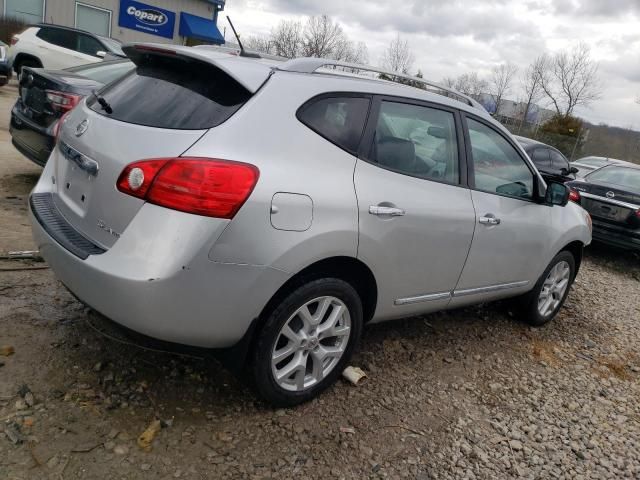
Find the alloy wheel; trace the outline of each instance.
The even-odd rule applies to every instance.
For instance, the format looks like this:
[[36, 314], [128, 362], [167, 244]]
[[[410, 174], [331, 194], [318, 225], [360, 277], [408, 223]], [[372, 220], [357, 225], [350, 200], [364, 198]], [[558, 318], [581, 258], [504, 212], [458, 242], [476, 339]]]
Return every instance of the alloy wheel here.
[[557, 263], [549, 272], [542, 286], [538, 299], [538, 311], [544, 318], [554, 312], [564, 297], [570, 281], [571, 269], [568, 263], [564, 260]]
[[351, 320], [348, 308], [341, 299], [331, 296], [324, 296], [309, 301], [296, 310], [283, 325], [276, 339], [271, 356], [271, 368], [274, 380], [282, 388], [288, 391], [303, 391], [321, 382], [335, 367], [343, 356], [349, 342], [351, 330]]

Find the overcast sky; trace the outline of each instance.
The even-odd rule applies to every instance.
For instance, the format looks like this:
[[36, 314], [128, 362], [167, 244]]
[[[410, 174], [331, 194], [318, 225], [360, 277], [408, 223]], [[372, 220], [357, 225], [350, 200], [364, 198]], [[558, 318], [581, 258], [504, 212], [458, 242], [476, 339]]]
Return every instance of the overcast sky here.
[[[580, 40], [591, 46], [593, 57], [600, 62], [600, 76], [603, 86], [603, 97], [587, 109], [581, 108], [577, 113], [593, 123], [601, 122], [640, 130], [640, 106], [634, 102], [640, 93], [640, 0], [357, 0], [227, 0], [225, 11], [234, 21], [235, 26], [244, 36], [266, 34], [282, 19], [304, 19], [308, 15], [327, 14], [340, 23], [351, 40], [365, 42], [369, 48], [370, 63], [377, 64], [385, 48], [398, 32], [408, 41], [416, 58], [414, 69], [421, 69], [428, 79], [439, 81], [446, 76], [454, 76], [475, 70], [488, 79], [492, 66], [511, 60], [523, 69], [540, 52], [569, 48]], [[520, 93], [518, 88], [507, 97], [517, 100]], [[219, 22], [221, 29], [227, 22], [222, 17]]]

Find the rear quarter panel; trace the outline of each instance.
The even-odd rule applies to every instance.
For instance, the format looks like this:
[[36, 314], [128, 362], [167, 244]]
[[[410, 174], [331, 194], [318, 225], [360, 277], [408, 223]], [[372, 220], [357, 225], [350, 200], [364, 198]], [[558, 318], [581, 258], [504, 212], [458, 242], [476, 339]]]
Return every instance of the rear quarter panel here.
[[[249, 163], [259, 167], [260, 176], [256, 187], [248, 200], [225, 230], [209, 253], [209, 259], [216, 262], [268, 266], [293, 274], [318, 260], [334, 256], [356, 256], [358, 235], [357, 201], [353, 184], [353, 174], [356, 158], [312, 131], [296, 118], [296, 110], [310, 98], [331, 89], [327, 84], [308, 77], [302, 81], [297, 74], [277, 74], [241, 109], [223, 124], [211, 130], [184, 155], [219, 158]], [[272, 224], [270, 209], [273, 197], [278, 193], [289, 193], [306, 195], [312, 199], [312, 213], [311, 226], [304, 231], [289, 231], [276, 229]]]

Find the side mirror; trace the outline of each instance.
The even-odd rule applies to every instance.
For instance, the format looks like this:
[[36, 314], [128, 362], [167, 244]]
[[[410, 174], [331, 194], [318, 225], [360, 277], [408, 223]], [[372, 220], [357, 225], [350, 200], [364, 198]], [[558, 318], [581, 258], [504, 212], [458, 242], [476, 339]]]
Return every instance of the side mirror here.
[[569, 199], [570, 189], [565, 185], [561, 183], [550, 182], [547, 187], [545, 198], [545, 202], [549, 205], [553, 205], [564, 206], [568, 203]]
[[105, 51], [97, 51], [96, 54], [97, 57], [104, 58], [106, 56], [107, 52]]
[[570, 166], [569, 173], [571, 174], [575, 174], [579, 173], [579, 169], [576, 167], [572, 166], [571, 168]]

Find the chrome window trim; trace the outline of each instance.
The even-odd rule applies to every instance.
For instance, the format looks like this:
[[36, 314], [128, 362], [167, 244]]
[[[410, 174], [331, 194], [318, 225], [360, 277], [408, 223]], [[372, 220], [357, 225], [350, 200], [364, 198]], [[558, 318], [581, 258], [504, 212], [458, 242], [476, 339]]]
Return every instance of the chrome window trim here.
[[478, 294], [494, 292], [509, 289], [521, 287], [526, 286], [530, 282], [527, 280], [521, 281], [502, 284], [493, 285], [489, 286], [472, 288], [460, 290], [455, 290], [453, 293], [453, 297], [459, 297]]

